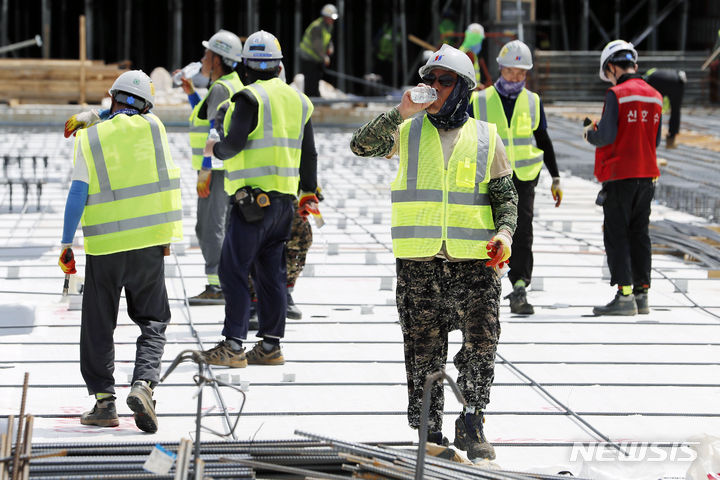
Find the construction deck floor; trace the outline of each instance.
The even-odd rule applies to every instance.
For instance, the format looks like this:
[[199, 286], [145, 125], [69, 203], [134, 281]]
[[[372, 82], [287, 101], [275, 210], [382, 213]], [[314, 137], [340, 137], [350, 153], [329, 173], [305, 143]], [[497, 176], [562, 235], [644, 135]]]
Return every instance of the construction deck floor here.
[[[708, 278], [708, 271], [674, 256], [654, 255], [650, 314], [631, 317], [593, 317], [592, 306], [608, 303], [614, 293], [608, 282], [601, 231], [602, 210], [593, 204], [599, 185], [573, 175], [563, 178], [564, 198], [561, 208], [553, 208], [548, 174], [543, 170], [535, 205], [535, 271], [529, 301], [535, 305], [535, 316], [511, 315], [506, 299], [501, 306], [502, 331], [485, 431], [497, 450], [497, 464], [504, 469], [584, 473], [626, 468], [647, 474], [684, 477], [688, 461], [584, 463], [571, 455], [573, 442], [659, 442], [676, 445], [702, 434], [720, 434], [720, 280]], [[416, 433], [407, 427], [405, 374], [402, 341], [394, 297], [395, 264], [391, 249], [389, 184], [396, 170], [396, 160], [354, 158], [348, 147], [349, 132], [319, 129], [316, 138], [319, 155], [319, 175], [327, 200], [320, 205], [327, 224], [315, 232], [304, 275], [298, 280], [293, 297], [304, 315], [301, 321], [288, 320], [283, 347], [286, 365], [240, 369], [212, 368], [214, 375], [248, 390], [236, 434], [238, 439], [291, 439], [296, 429], [353, 441], [417, 441]], [[36, 416], [33, 442], [87, 442], [174, 441], [193, 435], [196, 407], [193, 364], [182, 364], [155, 392], [160, 428], [153, 436], [138, 431], [125, 404], [138, 329], [130, 320], [122, 300], [115, 338], [120, 427], [103, 429], [81, 426], [78, 415], [92, 406], [79, 371], [80, 312], [76, 300], [61, 298], [63, 276], [56, 263], [72, 157], [72, 141], [64, 139], [59, 129], [34, 132], [32, 136], [17, 128], [0, 129], [0, 155], [48, 156], [48, 166], [38, 212], [34, 185], [29, 187], [28, 203], [23, 207], [21, 186], [15, 186], [12, 212], [8, 187], [0, 185], [0, 417], [18, 413], [24, 372], [30, 372], [26, 412]], [[186, 307], [185, 299], [204, 289], [203, 259], [194, 236], [196, 193], [186, 133], [169, 132], [173, 157], [183, 170], [182, 183], [185, 239], [166, 260], [166, 280], [172, 311], [162, 370], [183, 350], [209, 347], [219, 340], [224, 311], [222, 306]], [[561, 170], [569, 168], [563, 162], [592, 165], [592, 149], [582, 143], [580, 125], [553, 114], [549, 120]], [[206, 424], [221, 431], [227, 428], [220, 402], [236, 413], [242, 398], [230, 389], [205, 389]], [[651, 218], [700, 223], [705, 220], [655, 204]], [[444, 432], [452, 442], [454, 421], [461, 408], [447, 388]], [[459, 347], [458, 331], [451, 334], [449, 373], [455, 375], [452, 357]], [[82, 246], [74, 248], [81, 276], [85, 261]], [[26, 179], [33, 175], [29, 158], [22, 167]], [[503, 295], [510, 292], [509, 280], [503, 278]], [[206, 432], [202, 439], [218, 439]]]

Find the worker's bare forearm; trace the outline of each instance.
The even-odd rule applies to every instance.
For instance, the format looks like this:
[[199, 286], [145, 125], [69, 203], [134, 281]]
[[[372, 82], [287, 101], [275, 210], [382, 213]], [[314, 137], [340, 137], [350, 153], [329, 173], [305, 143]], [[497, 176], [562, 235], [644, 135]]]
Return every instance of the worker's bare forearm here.
[[504, 229], [508, 231], [511, 236], [514, 234], [517, 224], [517, 211], [518, 195], [512, 180], [512, 175], [507, 175], [502, 177], [490, 180], [488, 186], [489, 197], [495, 225], [497, 231]]
[[380, 115], [373, 120], [363, 126], [354, 133], [350, 143], [350, 147], [354, 154], [363, 157], [378, 157], [387, 156], [392, 150], [395, 144], [395, 139], [398, 129], [403, 120], [396, 107], [389, 111]]

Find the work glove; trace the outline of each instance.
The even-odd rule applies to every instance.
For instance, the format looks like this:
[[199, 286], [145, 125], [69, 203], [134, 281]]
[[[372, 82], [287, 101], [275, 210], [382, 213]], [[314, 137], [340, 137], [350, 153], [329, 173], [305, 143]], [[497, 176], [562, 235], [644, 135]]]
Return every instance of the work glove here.
[[311, 214], [315, 216], [320, 216], [320, 212], [318, 206], [319, 201], [317, 196], [313, 193], [306, 192], [302, 192], [299, 201], [298, 212], [302, 217], [307, 218], [307, 216]]
[[66, 139], [71, 135], [75, 135], [77, 130], [87, 128], [101, 121], [101, 119], [96, 109], [87, 111], [72, 115], [65, 123], [64, 135]]
[[77, 273], [75, 266], [75, 261], [73, 251], [69, 244], [63, 244], [58, 263], [63, 272], [68, 275]]
[[212, 170], [206, 169], [202, 169], [198, 171], [197, 183], [196, 185], [198, 196], [201, 198], [207, 198], [210, 193], [210, 187], [212, 176]]
[[563, 191], [560, 184], [560, 177], [553, 177], [552, 181], [551, 190], [552, 196], [555, 203], [555, 207], [559, 207], [561, 203], [563, 195]]
[[321, 187], [319, 185], [316, 187], [315, 194], [316, 196], [319, 202], [325, 201], [324, 200], [324, 195], [323, 195]]
[[587, 141], [588, 132], [591, 130], [595, 130], [596, 128], [596, 124], [590, 118], [586, 117], [584, 118], [583, 124], [584, 128], [583, 133], [583, 139]]
[[504, 230], [499, 232], [490, 240], [486, 246], [488, 253], [489, 259], [486, 264], [487, 267], [493, 267], [500, 269], [506, 264], [508, 263], [508, 260], [511, 255], [511, 249], [512, 239], [508, 233]]

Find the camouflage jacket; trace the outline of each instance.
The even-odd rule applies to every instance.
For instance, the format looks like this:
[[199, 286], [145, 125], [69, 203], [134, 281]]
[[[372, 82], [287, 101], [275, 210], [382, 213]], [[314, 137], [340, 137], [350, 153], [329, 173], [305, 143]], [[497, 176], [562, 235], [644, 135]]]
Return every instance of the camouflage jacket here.
[[[403, 121], [397, 109], [393, 108], [389, 111], [380, 115], [354, 132], [350, 143], [350, 147], [354, 154], [363, 157], [377, 157], [388, 156], [394, 153], [399, 131], [398, 127]], [[488, 185], [489, 197], [494, 219], [496, 230], [506, 229], [512, 237], [517, 225], [517, 210], [518, 196], [512, 181], [512, 175], [507, 175], [500, 178], [491, 179]]]

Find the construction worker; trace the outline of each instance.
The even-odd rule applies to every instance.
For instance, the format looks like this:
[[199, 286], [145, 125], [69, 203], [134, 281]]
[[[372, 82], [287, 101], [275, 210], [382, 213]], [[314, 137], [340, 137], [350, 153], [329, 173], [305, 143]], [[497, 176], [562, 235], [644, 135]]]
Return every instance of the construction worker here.
[[676, 148], [675, 143], [675, 138], [679, 131], [681, 118], [681, 105], [687, 78], [686, 73], [682, 70], [650, 68], [643, 77], [647, 83], [658, 91], [663, 97], [663, 114], [670, 110], [670, 118], [668, 126], [668, 133], [666, 137], [666, 148]]
[[[399, 155], [400, 165], [396, 179], [392, 182], [392, 239], [397, 271], [397, 305], [403, 336], [409, 401], [408, 418], [411, 428], [419, 428], [424, 383], [427, 376], [445, 368], [448, 350], [448, 332], [457, 329], [462, 331], [462, 347], [453, 359], [458, 371], [457, 382], [468, 405], [455, 423], [455, 446], [467, 452], [469, 458], [495, 458], [494, 450], [483, 434], [483, 411], [488, 403], [494, 375], [494, 359], [500, 332], [499, 307], [501, 288], [496, 268], [509, 258], [517, 214], [517, 199], [505, 150], [493, 124], [469, 118], [467, 108], [475, 81], [474, 67], [468, 56], [446, 43], [418, 70], [423, 82], [437, 90], [437, 101], [420, 104], [412, 103], [409, 91], [404, 94], [399, 105], [368, 123], [354, 133], [350, 146], [355, 155], [371, 157]], [[437, 382], [431, 392], [428, 441], [448, 444], [442, 435], [443, 387]]]
[[[289, 238], [294, 211], [293, 202], [300, 186], [299, 210], [302, 214], [317, 213], [316, 180], [317, 157], [310, 118], [314, 107], [305, 95], [296, 91], [278, 78], [282, 56], [280, 44], [272, 34], [259, 30], [248, 37], [242, 50], [245, 88], [235, 95], [222, 120], [223, 137], [220, 142], [209, 140], [204, 151], [226, 162], [225, 192], [234, 200], [222, 249], [219, 272], [221, 284], [226, 301], [223, 333], [225, 340], [203, 354], [209, 364], [243, 368], [248, 364], [276, 365], [285, 363], [279, 341], [284, 335], [287, 305], [287, 287], [286, 262], [284, 254], [285, 243]], [[257, 308], [259, 327], [257, 335], [262, 338], [247, 354], [242, 346], [247, 336], [250, 312], [249, 273], [253, 278], [258, 297]]]
[[[552, 143], [547, 132], [547, 123], [542, 103], [538, 94], [525, 89], [526, 74], [533, 66], [530, 48], [520, 40], [514, 40], [503, 46], [497, 59], [500, 70], [500, 76], [493, 86], [474, 94], [472, 102], [472, 114], [474, 118], [496, 124], [513, 169], [513, 182], [518, 194], [518, 219], [513, 241], [513, 253], [508, 274], [513, 290], [508, 296], [512, 313], [528, 315], [534, 314], [534, 308], [527, 300], [526, 288], [531, 284], [534, 260], [532, 251], [535, 190], [543, 162], [552, 177], [551, 192], [557, 208], [561, 204], [563, 193], [560, 184], [560, 178]], [[537, 148], [531, 144], [534, 137]]]
[[619, 286], [615, 298], [605, 306], [593, 308], [594, 315], [630, 315], [649, 313], [648, 292], [651, 270], [651, 244], [649, 234], [649, 219], [654, 191], [654, 180], [660, 175], [656, 159], [656, 150], [661, 138], [662, 96], [637, 73], [637, 52], [631, 43], [615, 39], [607, 44], [601, 53], [599, 75], [602, 80], [614, 84], [607, 91], [601, 119], [597, 124], [586, 121], [584, 136], [588, 142], [595, 146], [595, 176], [603, 186], [596, 203], [602, 205], [604, 214], [603, 237], [611, 277], [610, 284]]
[[338, 9], [332, 4], [326, 4], [321, 10], [321, 16], [309, 24], [305, 31], [300, 44], [300, 69], [304, 76], [304, 91], [307, 96], [314, 97], [320, 97], [319, 82], [323, 74], [324, 67], [330, 66], [330, 58], [334, 52], [334, 46], [331, 39], [334, 24], [338, 17]]
[[481, 80], [481, 73], [479, 63], [480, 58], [479, 57], [481, 51], [484, 38], [484, 27], [478, 23], [473, 23], [467, 26], [465, 33], [465, 37], [463, 42], [459, 49], [468, 55], [474, 65], [476, 82], [479, 88], [483, 87]]
[[154, 87], [149, 77], [139, 70], [122, 73], [111, 86], [112, 106], [107, 120], [76, 132], [72, 181], [66, 204], [59, 264], [65, 274], [76, 274], [74, 255], [71, 247], [78, 222], [82, 219], [86, 261], [81, 320], [80, 351], [80, 368], [89, 393], [95, 396], [96, 403], [93, 409], [81, 415], [83, 425], [118, 426], [119, 422], [115, 404], [114, 351], [113, 333], [116, 326], [121, 290], [125, 289], [128, 316], [140, 327], [141, 333], [137, 340], [135, 365], [127, 404], [133, 412], [136, 425], [143, 431], [153, 433], [158, 429], [153, 390], [158, 381], [165, 341], [165, 331], [171, 317], [164, 277], [164, 257], [169, 251], [169, 243], [182, 240], [182, 211], [180, 189], [180, 171], [172, 160], [164, 126], [158, 118], [149, 112], [154, 100]]
[[197, 171], [197, 215], [195, 231], [204, 260], [207, 283], [204, 291], [188, 299], [190, 305], [201, 305], [224, 304], [224, 298], [219, 284], [218, 267], [225, 230], [226, 214], [229, 203], [227, 195], [224, 190], [224, 168], [222, 162], [209, 156], [203, 156], [203, 150], [210, 131], [214, 126], [214, 120], [218, 105], [228, 99], [244, 86], [234, 68], [241, 60], [242, 42], [234, 33], [224, 30], [219, 31], [202, 43], [206, 50], [202, 58], [201, 74], [210, 79], [210, 86], [206, 95], [201, 99], [195, 90], [191, 79], [182, 78], [182, 86], [193, 109], [189, 119], [190, 137], [190, 144], [192, 152], [192, 168]]

